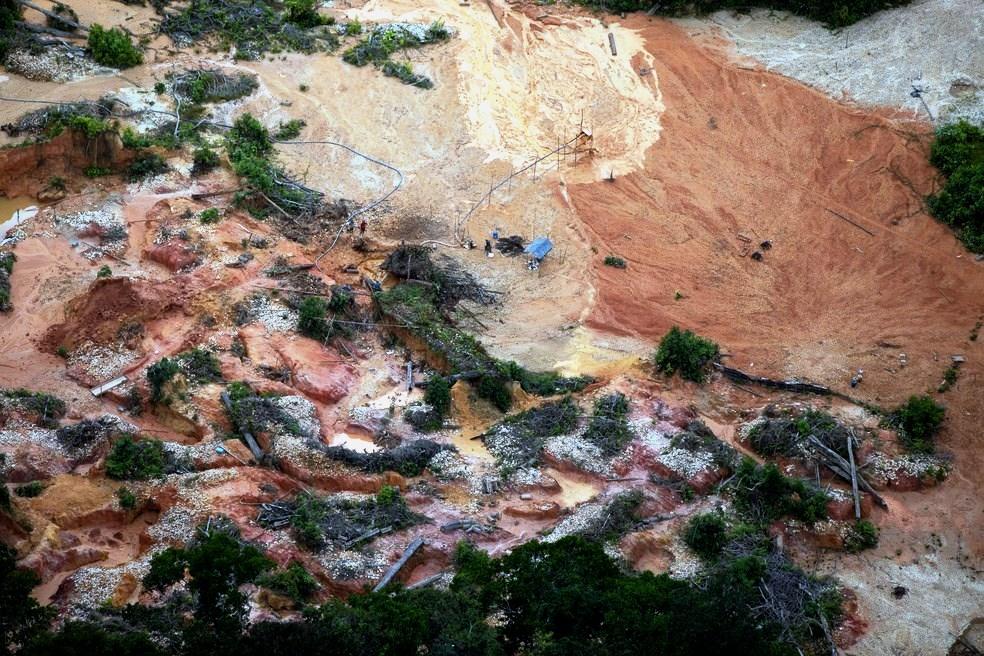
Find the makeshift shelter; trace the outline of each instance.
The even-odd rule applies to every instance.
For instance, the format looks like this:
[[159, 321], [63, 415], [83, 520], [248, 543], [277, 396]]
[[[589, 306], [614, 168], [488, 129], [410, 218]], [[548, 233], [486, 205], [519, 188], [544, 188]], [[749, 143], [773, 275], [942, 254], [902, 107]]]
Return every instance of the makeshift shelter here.
[[541, 262], [545, 257], [553, 248], [552, 242], [549, 238], [543, 237], [539, 237], [530, 243], [523, 251], [528, 254], [538, 262]]

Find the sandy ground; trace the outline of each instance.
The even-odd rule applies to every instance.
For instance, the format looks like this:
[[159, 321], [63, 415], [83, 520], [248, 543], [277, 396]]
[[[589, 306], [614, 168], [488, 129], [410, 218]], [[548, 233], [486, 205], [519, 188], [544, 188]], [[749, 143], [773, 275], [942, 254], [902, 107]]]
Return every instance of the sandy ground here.
[[[191, 63], [255, 71], [261, 78], [257, 94], [223, 108], [226, 120], [248, 110], [271, 126], [293, 117], [307, 121], [302, 139], [344, 142], [400, 168], [407, 177], [400, 192], [369, 220], [371, 236], [451, 241], [451, 228], [491, 183], [551, 148], [583, 123], [593, 133], [592, 155], [544, 163], [537, 175], [518, 178], [469, 220], [465, 232], [480, 244], [494, 227], [504, 234], [549, 235], [557, 246], [538, 274], [527, 271], [522, 261], [444, 246], [439, 252], [458, 259], [491, 288], [507, 292], [499, 306], [478, 311], [482, 324], [471, 326], [497, 356], [517, 359], [526, 366], [605, 375], [631, 370], [672, 323], [690, 327], [720, 342], [736, 365], [764, 375], [800, 375], [842, 389], [857, 367], [866, 371], [858, 396], [885, 405], [936, 387], [952, 353], [967, 356], [958, 384], [944, 398], [950, 413], [942, 445], [956, 457], [953, 477], [931, 492], [888, 495], [893, 511], [881, 519], [883, 542], [865, 558], [830, 558], [821, 564], [858, 590], [869, 629], [854, 654], [941, 653], [975, 612], [984, 544], [979, 497], [979, 427], [984, 416], [982, 344], [966, 338], [984, 308], [983, 267], [964, 252], [950, 233], [925, 215], [921, 199], [936, 183], [925, 157], [931, 127], [911, 113], [842, 104], [816, 90], [733, 57], [771, 52], [743, 50], [743, 36], [762, 22], [715, 16], [739, 45], [704, 27], [633, 16], [623, 20], [570, 12], [555, 6], [496, 5], [503, 28], [483, 2], [463, 7], [453, 1], [375, 0], [337, 14], [368, 20], [445, 20], [458, 36], [445, 44], [410, 53], [415, 68], [436, 80], [434, 91], [414, 89], [330, 55], [279, 55], [260, 62], [235, 62], [220, 54], [161, 56], [121, 76], [103, 76], [64, 85], [0, 78], [0, 95], [55, 100], [90, 98], [134, 84], [147, 88], [174, 67]], [[60, 320], [63, 304], [89, 282], [95, 269], [59, 240], [30, 239], [18, 246], [13, 314], [0, 322], [4, 360], [0, 383], [71, 392], [85, 413], [112, 410], [66, 378], [60, 359], [38, 353], [35, 340], [44, 327]], [[280, 146], [289, 168], [332, 195], [366, 202], [392, 186], [392, 174], [329, 145]], [[736, 421], [728, 397], [689, 388], [675, 391], [726, 423]], [[115, 3], [90, 3], [81, 18], [105, 22], [146, 20], [139, 10]], [[142, 191], [126, 198], [136, 248], [149, 237], [136, 224], [158, 198]], [[593, 492], [578, 481], [568, 481], [567, 504]], [[0, 123], [17, 117], [26, 107], [0, 102]], [[766, 238], [774, 243], [759, 263], [747, 255]], [[626, 258], [625, 271], [601, 265], [608, 253]], [[901, 603], [886, 594], [897, 583], [911, 588]], [[853, 98], [874, 104], [885, 101], [851, 88]], [[608, 51], [607, 32], [616, 36], [618, 57]], [[159, 280], [166, 275], [151, 266], [140, 274]], [[928, 0], [911, 11], [952, 5]], [[164, 346], [177, 350], [182, 335], [176, 332]], [[221, 282], [242, 292], [242, 279]], [[960, 602], [941, 603], [950, 589]], [[796, 21], [779, 23], [798, 35]]]

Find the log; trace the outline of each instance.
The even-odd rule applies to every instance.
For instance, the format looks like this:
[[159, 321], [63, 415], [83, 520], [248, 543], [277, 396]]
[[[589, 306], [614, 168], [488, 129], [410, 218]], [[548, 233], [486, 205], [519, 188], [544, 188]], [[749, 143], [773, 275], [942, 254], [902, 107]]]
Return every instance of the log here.
[[383, 576], [373, 589], [373, 592], [377, 592], [385, 588], [419, 548], [424, 544], [424, 540], [419, 537], [413, 540], [398, 560], [385, 572]]
[[17, 21], [15, 24], [20, 28], [24, 29], [31, 32], [38, 33], [49, 34], [58, 37], [62, 39], [66, 38], [73, 39], [84, 38], [79, 35], [49, 27], [21, 21]]
[[[258, 463], [262, 462], [264, 453], [257, 442], [254, 436], [246, 429], [238, 425], [236, 427], [243, 436], [255, 459]], [[227, 392], [222, 392], [220, 396], [223, 403], [229, 412], [231, 417], [233, 412], [233, 406], [230, 398]]]
[[795, 379], [787, 380], [776, 380], [758, 376], [754, 376], [734, 368], [728, 367], [720, 363], [715, 362], [712, 366], [733, 381], [756, 384], [777, 389], [801, 393], [808, 393], [820, 395], [830, 395], [834, 392], [827, 387]]
[[[838, 454], [819, 441], [815, 436], [811, 435], [807, 438], [820, 452], [821, 458], [826, 466], [847, 481], [851, 481], [850, 472], [850, 464]], [[861, 488], [868, 492], [882, 508], [887, 509], [888, 505], [884, 500], [870, 485], [860, 474], [856, 472], [857, 481]]]
[[857, 521], [861, 519], [860, 500], [858, 489], [857, 473], [853, 453], [853, 431], [847, 439], [847, 446], [849, 457], [849, 461], [851, 469], [851, 474], [852, 492], [854, 499], [855, 513]]
[[612, 56], [617, 56], [617, 52], [615, 40], [613, 33], [609, 32], [608, 37], [609, 44]]
[[430, 586], [440, 580], [446, 573], [442, 571], [406, 587], [407, 590], [414, 590]]
[[[27, 0], [18, 0], [18, 4], [35, 10], [47, 16], [74, 27], [79, 30], [87, 32], [88, 28], [70, 19], [57, 14], [32, 3]], [[76, 35], [68, 35], [72, 37]]]

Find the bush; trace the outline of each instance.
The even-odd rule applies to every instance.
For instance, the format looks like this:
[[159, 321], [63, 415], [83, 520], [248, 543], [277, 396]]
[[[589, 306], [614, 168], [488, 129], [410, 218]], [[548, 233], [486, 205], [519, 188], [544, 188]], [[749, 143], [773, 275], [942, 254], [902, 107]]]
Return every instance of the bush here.
[[984, 253], [984, 130], [965, 121], [945, 126], [938, 130], [931, 151], [930, 161], [947, 179], [942, 189], [926, 200], [932, 215], [955, 229], [958, 237], [972, 252]]
[[670, 376], [678, 372], [685, 379], [700, 383], [704, 381], [706, 367], [719, 355], [719, 348], [717, 344], [710, 340], [701, 337], [688, 330], [682, 331], [674, 325], [667, 334], [661, 339], [659, 347], [654, 356], [654, 363], [657, 369], [665, 374]]
[[44, 484], [40, 481], [33, 481], [23, 485], [17, 486], [14, 490], [14, 492], [17, 496], [25, 498], [32, 498], [40, 496], [44, 489]]
[[484, 375], [479, 379], [476, 391], [478, 396], [491, 402], [496, 408], [502, 412], [508, 411], [512, 404], [512, 395], [505, 381], [500, 377], [493, 375]]
[[315, 27], [326, 23], [327, 19], [317, 12], [318, 0], [285, 0], [284, 4], [285, 12], [285, 17], [287, 21], [302, 27]]
[[273, 136], [274, 139], [281, 141], [291, 140], [296, 138], [300, 135], [302, 128], [306, 126], [306, 122], [299, 119], [292, 119], [284, 123], [280, 123], [276, 132]]
[[148, 367], [146, 374], [150, 386], [151, 396], [151, 402], [158, 403], [166, 400], [163, 390], [163, 386], [173, 378], [176, 374], [180, 372], [180, 368], [177, 361], [165, 357], [156, 363]]
[[854, 553], [867, 549], [874, 548], [878, 543], [878, 530], [873, 523], [867, 520], [859, 520], [850, 528], [844, 540], [844, 546], [846, 551]]
[[446, 379], [439, 375], [432, 375], [428, 381], [424, 396], [424, 401], [435, 409], [441, 417], [447, 416], [451, 406], [451, 400], [450, 385]]
[[97, 278], [105, 278], [112, 277], [113, 273], [111, 268], [107, 265], [103, 265], [97, 272]]
[[114, 28], [107, 30], [98, 24], [92, 24], [89, 31], [88, 45], [94, 60], [101, 65], [121, 69], [125, 69], [141, 64], [143, 60], [142, 53], [132, 44], [128, 35], [119, 28]]
[[132, 162], [128, 168], [128, 177], [130, 181], [139, 181], [155, 175], [162, 174], [168, 170], [168, 166], [161, 156], [155, 153], [146, 153], [139, 156]]
[[683, 540], [697, 555], [706, 560], [712, 560], [717, 558], [728, 540], [726, 524], [722, 516], [718, 513], [709, 512], [696, 515], [689, 521], [683, 534]]
[[620, 257], [614, 255], [610, 255], [605, 257], [604, 264], [611, 267], [622, 269], [626, 268], [626, 263], [624, 259]]
[[205, 146], [193, 150], [193, 165], [191, 173], [194, 177], [208, 172], [219, 166], [219, 154]]
[[598, 399], [594, 405], [591, 420], [584, 435], [584, 439], [598, 446], [606, 456], [614, 455], [623, 449], [633, 436], [627, 422], [629, 406], [627, 397], [619, 392], [615, 392]]
[[129, 510], [135, 508], [137, 503], [136, 496], [127, 488], [121, 485], [116, 492], [116, 496], [120, 507]]
[[284, 571], [263, 575], [257, 580], [257, 584], [278, 593], [285, 595], [299, 604], [306, 602], [316, 593], [320, 586], [315, 578], [299, 563], [294, 561]]
[[827, 518], [827, 496], [823, 491], [808, 486], [804, 481], [784, 476], [775, 464], [758, 465], [751, 459], [746, 457], [741, 463], [735, 475], [732, 491], [735, 507], [752, 521], [758, 523], [767, 523], [786, 516], [790, 516], [808, 523], [812, 523]]
[[945, 408], [927, 396], [912, 396], [905, 404], [894, 411], [889, 418], [889, 423], [895, 426], [898, 430], [903, 443], [908, 450], [917, 453], [932, 454], [935, 450], [934, 438], [944, 418]]
[[106, 460], [106, 472], [109, 477], [118, 480], [144, 480], [164, 476], [165, 455], [162, 443], [154, 439], [144, 439], [136, 442], [130, 435], [124, 435], [115, 442]]
[[303, 300], [299, 308], [298, 331], [303, 335], [322, 342], [328, 339], [331, 335], [329, 324], [325, 317], [327, 310], [327, 303], [322, 297], [310, 296]]
[[208, 208], [199, 213], [198, 218], [201, 223], [206, 224], [212, 224], [217, 223], [220, 219], [220, 214], [218, 208]]
[[361, 23], [357, 19], [353, 19], [352, 21], [346, 24], [345, 29], [345, 34], [349, 36], [353, 36], [361, 34], [363, 30]]

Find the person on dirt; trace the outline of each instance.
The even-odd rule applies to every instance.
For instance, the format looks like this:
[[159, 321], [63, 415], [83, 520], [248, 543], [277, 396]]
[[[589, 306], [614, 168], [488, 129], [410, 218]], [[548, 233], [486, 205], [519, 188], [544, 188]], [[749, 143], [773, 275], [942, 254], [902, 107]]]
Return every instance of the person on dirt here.
[[366, 232], [367, 224], [365, 220], [363, 219], [360, 223], [358, 227], [360, 236], [364, 236], [365, 232]]
[[486, 239], [485, 242], [484, 250], [487, 257], [493, 257], [492, 250], [492, 246], [490, 240]]

